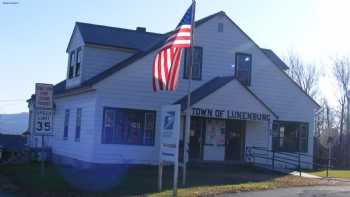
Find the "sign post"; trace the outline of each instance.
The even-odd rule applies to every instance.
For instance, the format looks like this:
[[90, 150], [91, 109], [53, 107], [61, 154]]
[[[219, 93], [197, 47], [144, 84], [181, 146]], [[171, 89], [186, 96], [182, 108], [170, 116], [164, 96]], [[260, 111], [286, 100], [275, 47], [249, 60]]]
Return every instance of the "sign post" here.
[[39, 136], [41, 136], [41, 153], [40, 157], [41, 163], [41, 167], [40, 172], [43, 177], [45, 173], [44, 169], [45, 169], [44, 157], [45, 151], [45, 145], [44, 140], [45, 136], [48, 136], [53, 134], [53, 127], [52, 129], [53, 121], [53, 85], [49, 84], [37, 83], [35, 86], [35, 116], [34, 118], [35, 122], [34, 135]]
[[180, 125], [180, 117], [181, 109], [180, 105], [168, 105], [162, 107], [161, 112], [161, 118], [160, 141], [160, 153], [159, 168], [158, 187], [160, 192], [162, 189], [162, 183], [163, 167], [165, 162], [169, 162], [174, 164], [173, 190], [173, 196], [177, 196], [178, 164], [179, 143]]

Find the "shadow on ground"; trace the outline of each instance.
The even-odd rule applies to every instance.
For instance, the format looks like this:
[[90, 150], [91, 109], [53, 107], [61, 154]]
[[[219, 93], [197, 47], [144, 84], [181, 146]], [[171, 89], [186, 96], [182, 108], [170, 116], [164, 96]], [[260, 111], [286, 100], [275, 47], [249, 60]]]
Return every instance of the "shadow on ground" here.
[[[21, 193], [25, 193], [28, 196], [122, 196], [131, 196], [157, 192], [158, 166], [124, 166], [118, 169], [111, 168], [89, 169], [76, 169], [71, 167], [47, 165], [45, 176], [41, 177], [39, 171], [39, 164], [35, 163], [25, 164], [7, 166], [1, 166], [0, 173], [10, 178], [13, 183], [18, 186]], [[215, 165], [190, 165], [188, 172], [188, 183], [186, 187], [191, 187], [213, 185], [242, 184], [242, 183], [267, 181], [285, 176], [284, 174], [277, 173], [253, 167], [235, 165], [231, 166]], [[172, 188], [173, 166], [167, 166], [164, 170], [163, 185], [165, 190]], [[179, 187], [181, 187], [181, 168], [179, 171]], [[96, 185], [103, 186], [96, 189]]]

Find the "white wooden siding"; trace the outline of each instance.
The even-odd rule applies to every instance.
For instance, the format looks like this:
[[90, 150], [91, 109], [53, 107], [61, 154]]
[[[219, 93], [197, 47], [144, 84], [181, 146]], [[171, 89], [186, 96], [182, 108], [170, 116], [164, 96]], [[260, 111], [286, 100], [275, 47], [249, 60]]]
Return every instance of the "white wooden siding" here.
[[206, 108], [213, 109], [226, 110], [230, 110], [248, 112], [252, 112], [270, 114], [270, 117], [273, 118], [273, 114], [269, 111], [252, 95], [241, 85], [239, 83], [236, 79], [234, 79], [223, 87], [222, 87], [200, 101], [196, 103], [193, 107]]
[[[299, 121], [309, 122], [310, 126], [309, 143], [309, 153], [312, 154], [313, 126], [313, 115], [316, 105], [300, 91], [298, 87], [289, 80], [250, 40], [236, 27], [225, 17], [216, 17], [196, 29], [195, 41], [195, 45], [203, 47], [203, 58], [202, 81], [193, 81], [193, 90], [216, 76], [232, 76], [234, 72], [232, 66], [235, 61], [235, 52], [243, 52], [252, 54], [253, 61], [252, 68], [252, 83], [250, 89], [268, 105], [282, 120]], [[130, 155], [130, 157], [145, 157], [150, 156], [156, 152], [156, 146], [151, 150], [142, 146], [114, 145], [99, 145], [101, 141], [102, 110], [104, 106], [155, 110], [159, 110], [161, 105], [172, 103], [186, 94], [187, 86], [187, 80], [182, 79], [183, 73], [183, 69], [180, 70], [180, 79], [177, 90], [171, 93], [167, 92], [161, 92], [153, 93], [151, 83], [151, 67], [154, 55], [154, 51], [148, 55], [100, 82], [95, 86], [97, 90], [96, 121], [96, 153], [103, 152], [103, 156], [96, 157], [96, 161], [101, 162], [117, 160], [118, 154]], [[220, 22], [224, 24], [224, 32], [221, 33], [217, 32], [217, 24]], [[240, 97], [238, 95], [232, 95], [232, 101]], [[129, 150], [139, 153], [134, 156]], [[260, 142], [265, 138], [261, 138]]]
[[[56, 105], [56, 109], [54, 119], [54, 136], [52, 142], [53, 153], [56, 154], [84, 161], [92, 162], [92, 151], [95, 140], [94, 138], [95, 132], [94, 127], [95, 120], [94, 122], [95, 106], [96, 102], [95, 97], [95, 92], [89, 92], [81, 95], [61, 98], [55, 100]], [[80, 141], [76, 142], [75, 139], [76, 113], [78, 107], [82, 109], [82, 118], [80, 136]], [[65, 112], [66, 108], [70, 110], [68, 137], [67, 141], [63, 139]]]
[[134, 54], [130, 52], [126, 52], [119, 50], [108, 48], [89, 46], [85, 46], [84, 49], [83, 57], [82, 76], [82, 81], [85, 81], [98, 74], [106, 70], [117, 63], [122, 61]]
[[[177, 90], [173, 92], [153, 92], [151, 84], [151, 69], [154, 53], [153, 52], [95, 85], [96, 92], [58, 99], [56, 100], [55, 129], [54, 151], [59, 154], [86, 161], [101, 163], [114, 163], [118, 162], [139, 163], [157, 163], [159, 146], [158, 141], [159, 135], [159, 121], [157, 121], [155, 146], [145, 146], [106, 144], [101, 144], [101, 139], [103, 112], [103, 107], [117, 107], [152, 110], [157, 111], [157, 120], [159, 120], [159, 114], [160, 106], [173, 103], [187, 93], [187, 80], [183, 80], [183, 65], [180, 71], [180, 79]], [[312, 154], [313, 149], [314, 113], [316, 105], [302, 93], [300, 89], [287, 78], [278, 67], [271, 62], [255, 44], [225, 17], [218, 17], [213, 18], [196, 29], [195, 45], [203, 47], [203, 57], [202, 80], [192, 82], [192, 89], [195, 89], [217, 76], [233, 76], [234, 70], [232, 66], [235, 62], [235, 52], [242, 52], [252, 54], [252, 82], [249, 88], [260, 98], [278, 115], [281, 120], [308, 122], [310, 126], [308, 154]], [[239, 87], [234, 80], [221, 89], [201, 101], [201, 107], [225, 107], [229, 106], [238, 110], [243, 109], [254, 112], [266, 112], [266, 109]], [[89, 46], [83, 48], [82, 79], [86, 80], [107, 69], [116, 63], [130, 57], [130, 53]], [[268, 135], [259, 130], [266, 130], [266, 124], [259, 122], [247, 122], [246, 145], [267, 145], [271, 139], [271, 131]], [[83, 107], [81, 142], [74, 142], [76, 108]], [[65, 109], [70, 109], [69, 139], [63, 142], [63, 126]], [[80, 46], [81, 41], [78, 33], [70, 45], [70, 50]], [[220, 21], [224, 26], [224, 32], [217, 32], [217, 25]]]

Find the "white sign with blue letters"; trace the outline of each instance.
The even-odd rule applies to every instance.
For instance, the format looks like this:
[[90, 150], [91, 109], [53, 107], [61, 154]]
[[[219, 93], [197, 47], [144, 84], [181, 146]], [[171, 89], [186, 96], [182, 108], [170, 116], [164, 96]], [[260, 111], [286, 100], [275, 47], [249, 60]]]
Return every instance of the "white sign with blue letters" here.
[[168, 106], [163, 106], [161, 110], [161, 121], [160, 144], [160, 161], [178, 162], [179, 143], [180, 127], [180, 115], [181, 109], [180, 105], [166, 105]]

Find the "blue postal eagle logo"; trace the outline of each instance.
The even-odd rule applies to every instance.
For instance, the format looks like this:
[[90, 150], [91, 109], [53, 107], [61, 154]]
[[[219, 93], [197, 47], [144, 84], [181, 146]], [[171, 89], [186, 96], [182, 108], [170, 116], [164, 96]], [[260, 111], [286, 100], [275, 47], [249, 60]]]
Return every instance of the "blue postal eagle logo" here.
[[173, 111], [169, 112], [167, 112], [166, 116], [165, 114], [164, 123], [164, 129], [171, 130], [173, 129], [175, 120], [175, 112]]

